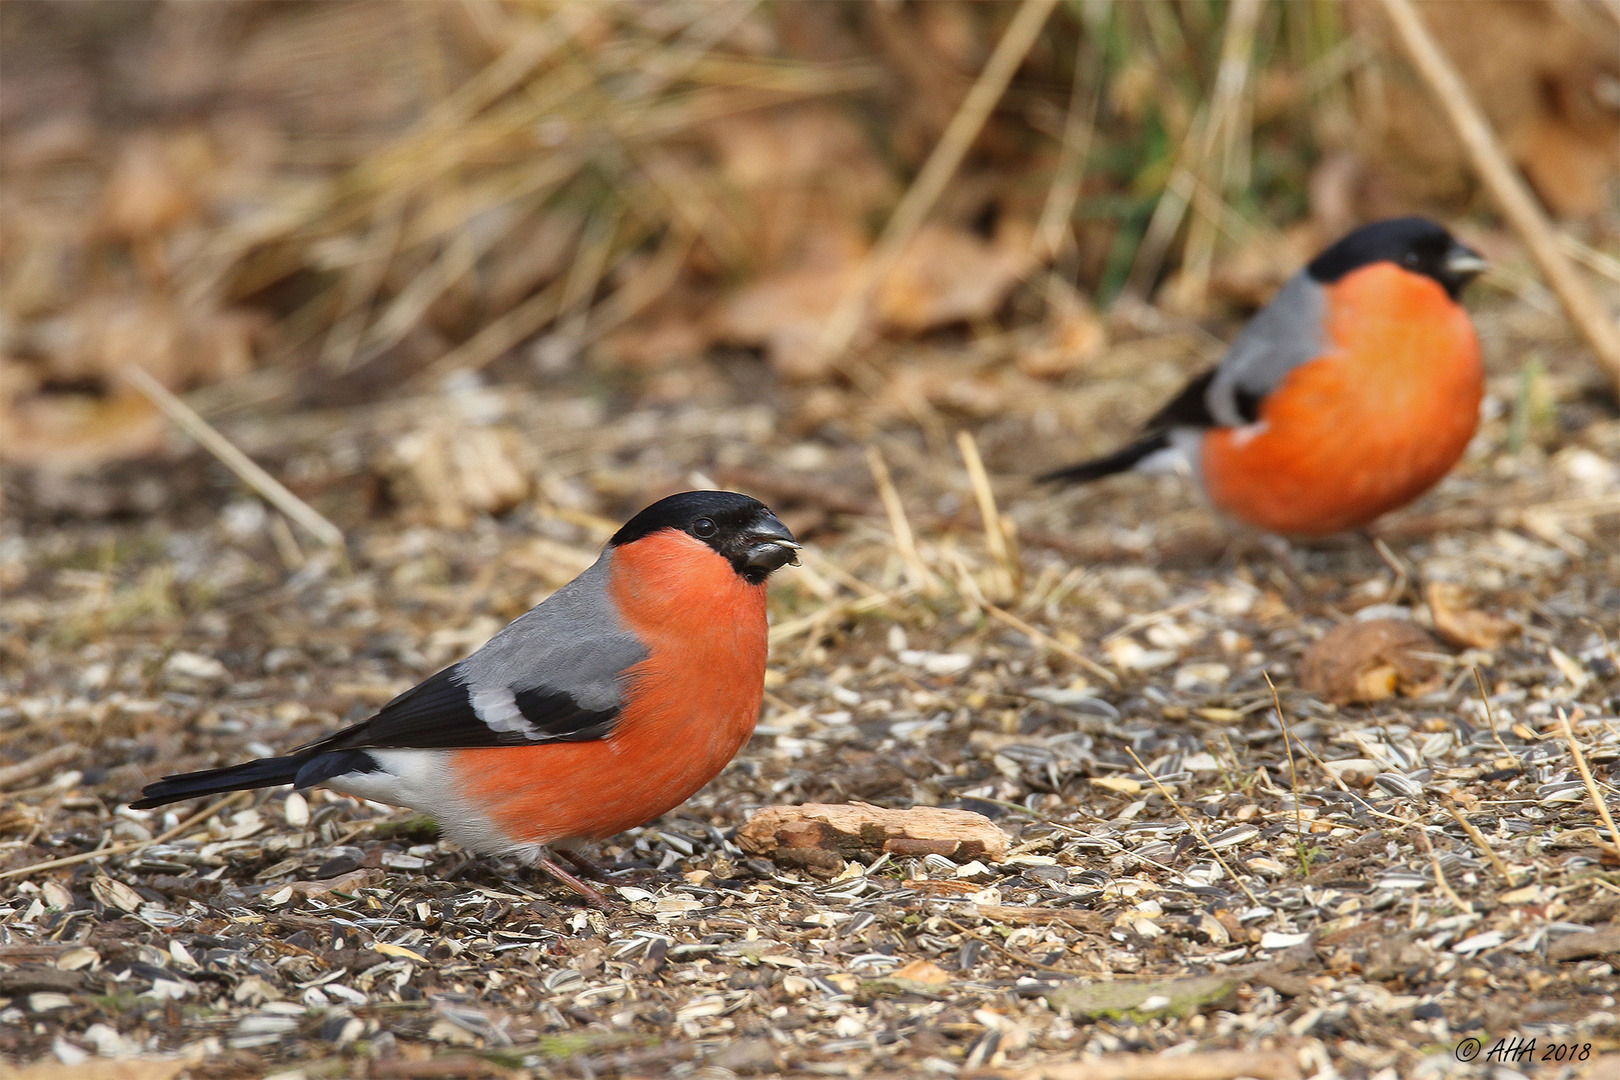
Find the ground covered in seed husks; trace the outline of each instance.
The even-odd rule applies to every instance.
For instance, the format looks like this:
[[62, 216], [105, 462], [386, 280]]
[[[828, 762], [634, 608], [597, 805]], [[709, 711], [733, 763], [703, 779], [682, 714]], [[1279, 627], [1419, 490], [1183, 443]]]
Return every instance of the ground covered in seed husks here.
[[[1045, 495], [1020, 478], [1118, 436], [1197, 360], [1185, 343], [1144, 331], [1077, 397], [1018, 395], [976, 433], [1006, 526], [990, 532], [950, 416], [920, 406], [917, 427], [884, 423], [879, 406], [759, 393], [742, 367], [704, 366], [624, 400], [457, 384], [448, 394], [222, 427], [345, 529], [346, 557], [322, 550], [243, 494], [200, 452], [76, 481], [12, 472], [0, 553], [0, 1057], [54, 1077], [124, 1056], [126, 1078], [704, 1075], [1202, 1077], [1567, 1075], [1617, 1048], [1620, 851], [1592, 796], [1612, 798], [1620, 751], [1620, 419], [1549, 374], [1493, 380], [1494, 410], [1466, 464], [1439, 492], [1367, 535], [1290, 549], [1224, 530], [1175, 479], [1114, 481], [1088, 493]], [[711, 481], [759, 494], [807, 539], [807, 559], [773, 584], [773, 657], [759, 734], [722, 776], [680, 811], [601, 848], [619, 909], [602, 915], [549, 881], [495, 860], [468, 862], [423, 819], [345, 797], [278, 790], [142, 813], [122, 805], [154, 776], [283, 750], [355, 719], [463, 653], [586, 566], [618, 518], [666, 490]], [[739, 847], [737, 831], [759, 806], [862, 801], [886, 808], [947, 807], [982, 813], [1006, 836], [1005, 853], [938, 845], [837, 857], [800, 848], [772, 860]], [[914, 358], [919, 370], [972, 381], [975, 346]], [[1507, 316], [1484, 324], [1493, 355], [1518, 355]], [[523, 493], [498, 519], [476, 511], [502, 483]]]

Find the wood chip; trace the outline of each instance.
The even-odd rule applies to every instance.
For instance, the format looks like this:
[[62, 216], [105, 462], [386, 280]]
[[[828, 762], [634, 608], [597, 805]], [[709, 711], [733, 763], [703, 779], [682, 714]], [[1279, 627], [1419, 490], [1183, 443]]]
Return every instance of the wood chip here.
[[1033, 1068], [1001, 1074], [1023, 1080], [1233, 1080], [1242, 1076], [1261, 1080], [1298, 1080], [1301, 1074], [1293, 1055], [1280, 1051], [1215, 1051], [1180, 1055], [1112, 1054], [1066, 1062], [1047, 1062]]
[[968, 811], [921, 807], [900, 810], [886, 809], [863, 803], [765, 807], [757, 811], [738, 832], [737, 843], [748, 853], [772, 858], [787, 864], [837, 868], [854, 855], [884, 852], [913, 856], [936, 854], [951, 858], [986, 858], [999, 861], [1007, 852], [1007, 838], [998, 826], [982, 815]]

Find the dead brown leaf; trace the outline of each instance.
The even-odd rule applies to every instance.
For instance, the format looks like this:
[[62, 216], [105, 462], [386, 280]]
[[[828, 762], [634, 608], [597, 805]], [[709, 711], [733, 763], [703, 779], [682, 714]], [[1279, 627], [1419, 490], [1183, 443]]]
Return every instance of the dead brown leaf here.
[[985, 239], [965, 229], [932, 224], [921, 227], [876, 291], [875, 308], [885, 326], [911, 334], [944, 325], [990, 317], [1015, 284], [1035, 266], [1031, 227], [1025, 222], [1006, 222], [997, 231], [994, 239]]

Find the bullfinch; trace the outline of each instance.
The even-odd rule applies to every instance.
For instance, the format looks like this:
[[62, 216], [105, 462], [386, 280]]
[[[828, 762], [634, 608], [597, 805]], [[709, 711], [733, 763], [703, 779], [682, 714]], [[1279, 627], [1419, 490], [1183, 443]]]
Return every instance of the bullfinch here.
[[599, 840], [650, 821], [680, 804], [718, 774], [751, 736], [761, 708], [767, 651], [766, 580], [776, 569], [797, 561], [798, 547], [790, 530], [761, 503], [742, 494], [693, 490], [657, 501], [622, 526], [590, 568], [491, 638], [482, 648], [391, 700], [373, 717], [281, 756], [165, 778], [146, 787], [132, 808], [148, 808], [205, 795], [285, 784], [321, 786], [361, 798], [412, 808], [437, 819], [445, 834], [475, 854], [513, 855], [548, 872], [597, 904], [602, 896], [551, 860], [548, 845], [583, 865], [568, 849], [568, 841]]
[[1241, 332], [1217, 367], [1196, 379], [1147, 423], [1143, 436], [1113, 454], [1048, 473], [1041, 481], [1084, 482], [1130, 470], [1149, 472], [1188, 470], [1217, 510], [1262, 529], [1291, 536], [1316, 537], [1360, 527], [1413, 500], [1440, 480], [1461, 457], [1476, 430], [1484, 382], [1479, 343], [1458, 295], [1488, 264], [1430, 219], [1407, 217], [1371, 223], [1346, 235], [1297, 272]]

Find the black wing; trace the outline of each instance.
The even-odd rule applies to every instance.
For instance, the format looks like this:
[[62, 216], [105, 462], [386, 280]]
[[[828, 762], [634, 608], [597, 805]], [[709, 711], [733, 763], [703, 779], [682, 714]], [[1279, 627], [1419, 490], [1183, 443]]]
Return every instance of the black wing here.
[[[1213, 427], [1222, 426], [1209, 410], [1208, 401], [1209, 389], [1219, 369], [1211, 369], [1189, 382], [1179, 394], [1150, 418], [1144, 426], [1144, 431], [1155, 432], [1174, 427]], [[1235, 405], [1239, 415], [1249, 424], [1259, 421], [1261, 402], [1265, 396], [1237, 385], [1233, 390]]]
[[308, 745], [310, 749], [332, 750], [370, 748], [467, 748], [533, 745], [540, 742], [589, 741], [607, 736], [621, 712], [618, 706], [602, 709], [585, 708], [570, 693], [542, 686], [511, 691], [514, 710], [500, 717], [485, 717], [474, 703], [472, 692], [460, 677], [460, 664], [444, 669], [391, 701], [370, 719]]

